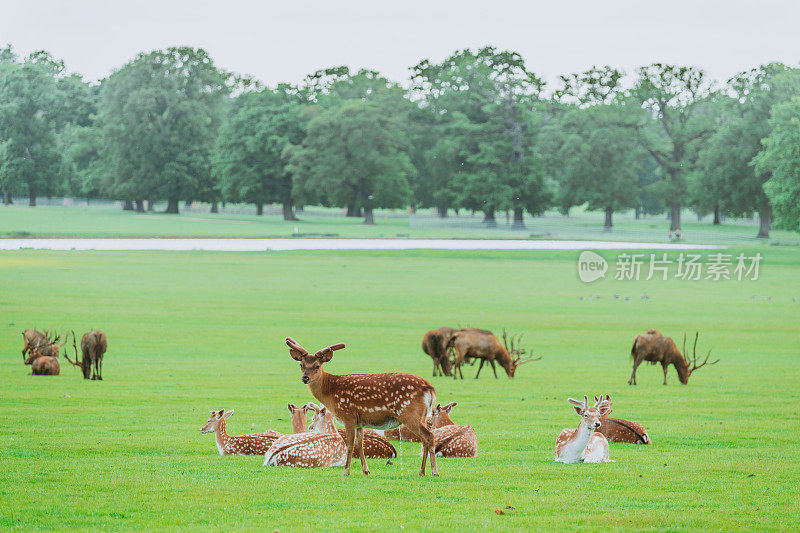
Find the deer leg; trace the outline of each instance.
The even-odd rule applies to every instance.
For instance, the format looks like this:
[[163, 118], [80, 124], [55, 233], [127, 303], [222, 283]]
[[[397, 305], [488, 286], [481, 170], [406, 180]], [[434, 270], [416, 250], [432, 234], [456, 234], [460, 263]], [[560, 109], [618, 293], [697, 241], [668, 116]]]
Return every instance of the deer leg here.
[[363, 435], [364, 431], [362, 427], [358, 427], [356, 430], [355, 446], [360, 458], [362, 467], [362, 471], [365, 476], [370, 474], [365, 457], [364, 453], [363, 444]]
[[481, 364], [480, 362], [479, 368], [476, 374], [475, 379], [478, 379], [480, 372], [485, 362], [485, 359], [481, 359]]
[[667, 381], [668, 365], [662, 363], [662, 367], [664, 375], [664, 378], [663, 385], [667, 385]]
[[637, 367], [641, 364], [642, 360], [643, 359], [637, 358], [634, 361], [632, 374], [630, 379], [629, 380], [629, 385], [636, 385], [636, 373]]
[[352, 458], [354, 450], [355, 438], [355, 429], [354, 425], [346, 423], [345, 426], [346, 445], [347, 449], [347, 455], [344, 474], [346, 476], [350, 474], [350, 470]]
[[102, 356], [99, 360], [99, 362], [98, 379], [100, 380], [104, 379], [102, 377], [102, 369], [103, 359]]
[[499, 379], [496, 371], [496, 368], [494, 360], [489, 360], [490, 363], [494, 374], [495, 379]]

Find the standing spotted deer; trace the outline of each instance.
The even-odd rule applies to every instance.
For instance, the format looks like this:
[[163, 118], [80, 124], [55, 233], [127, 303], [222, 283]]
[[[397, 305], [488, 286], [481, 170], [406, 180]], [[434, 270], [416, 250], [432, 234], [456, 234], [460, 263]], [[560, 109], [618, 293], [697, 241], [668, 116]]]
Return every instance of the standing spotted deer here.
[[430, 455], [432, 475], [438, 475], [433, 434], [425, 423], [427, 414], [431, 411], [436, 399], [435, 389], [428, 381], [415, 375], [399, 373], [336, 375], [326, 373], [321, 366], [331, 360], [334, 352], [346, 346], [342, 343], [326, 347], [312, 355], [294, 340], [287, 337], [286, 342], [290, 349], [290, 356], [300, 363], [302, 374], [301, 381], [307, 385], [311, 393], [345, 425], [347, 455], [344, 474], [349, 476], [353, 453], [357, 453], [361, 461], [363, 475], [369, 474], [363, 448], [364, 427], [379, 429], [390, 429], [404, 424], [421, 438], [423, 443], [423, 456], [419, 474], [424, 476], [427, 459]]
[[638, 444], [649, 445], [651, 441], [646, 430], [641, 424], [632, 421], [614, 418], [609, 418], [612, 408], [612, 403], [609, 395], [599, 397], [595, 396], [595, 401], [603, 401], [607, 402], [609, 409], [601, 416], [601, 425], [598, 431], [604, 435], [609, 442]]
[[633, 370], [628, 385], [636, 385], [636, 373], [638, 366], [645, 360], [652, 364], [661, 363], [664, 376], [663, 386], [667, 384], [667, 372], [670, 365], [674, 365], [681, 383], [686, 385], [692, 373], [707, 364], [712, 365], [718, 363], [719, 359], [709, 363], [710, 349], [705, 359], [701, 364], [697, 364], [696, 348], [699, 332], [696, 333], [693, 349], [693, 355], [690, 366], [686, 353], [686, 336], [684, 332], [683, 345], [683, 352], [679, 351], [672, 338], [663, 336], [658, 330], [650, 329], [644, 334], [637, 335], [634, 339], [630, 354], [633, 359]]
[[264, 466], [283, 466], [308, 468], [342, 466], [346, 465], [347, 449], [343, 440], [337, 431], [333, 423], [333, 415], [326, 408], [315, 411], [309, 430], [297, 433], [282, 436], [273, 442], [272, 446], [265, 452]]
[[222, 409], [218, 411], [210, 411], [210, 415], [206, 422], [200, 429], [200, 433], [214, 433], [217, 447], [220, 455], [253, 455], [266, 453], [273, 442], [282, 435], [277, 432], [273, 431], [235, 436], [229, 436], [226, 431], [226, 420], [233, 414], [234, 410], [226, 411]]
[[589, 406], [587, 395], [583, 402], [568, 397], [568, 402], [573, 405], [574, 410], [582, 418], [577, 428], [565, 428], [558, 436], [555, 448], [555, 461], [566, 463], [586, 462], [590, 463], [609, 462], [609, 447], [608, 442], [604, 435], [598, 431], [602, 424], [602, 416], [610, 410], [608, 403], [603, 400], [598, 400], [593, 406]]
[[432, 425], [435, 429], [433, 431], [435, 439], [435, 452], [438, 457], [475, 457], [477, 453], [478, 442], [476, 433], [471, 426], [462, 426], [454, 424], [440, 425], [439, 418], [443, 415], [449, 420], [448, 414], [457, 403], [453, 402], [444, 406], [438, 405], [432, 410]]

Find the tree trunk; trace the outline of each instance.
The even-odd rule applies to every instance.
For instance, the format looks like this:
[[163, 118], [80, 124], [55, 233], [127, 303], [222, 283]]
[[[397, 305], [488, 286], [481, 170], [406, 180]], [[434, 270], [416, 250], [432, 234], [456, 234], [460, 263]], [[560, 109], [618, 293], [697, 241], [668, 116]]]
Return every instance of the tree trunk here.
[[640, 209], [641, 208], [637, 207], [635, 209], [635, 219], [638, 220], [640, 219]]
[[263, 215], [263, 208], [264, 204], [261, 202], [256, 202], [256, 214], [260, 216]]
[[363, 209], [364, 217], [364, 224], [370, 225], [374, 225], [374, 218], [373, 211], [372, 207], [366, 207]]
[[133, 211], [134, 209], [133, 201], [131, 200], [125, 200], [123, 206], [123, 210], [126, 211]]
[[765, 203], [759, 211], [759, 215], [760, 221], [759, 230], [757, 238], [769, 238], [769, 232], [771, 224], [772, 214], [772, 207], [770, 202], [766, 201]]
[[713, 216], [713, 225], [719, 225], [721, 224], [720, 213], [720, 208], [718, 204], [714, 206]]
[[218, 213], [219, 211], [218, 204], [217, 200], [213, 200], [211, 204], [210, 212], [213, 213]]
[[497, 226], [497, 222], [496, 222], [494, 210], [484, 211], [484, 218], [483, 222], [485, 223], [487, 227], [493, 228]]
[[613, 207], [605, 207], [605, 220], [604, 224], [603, 231], [608, 232], [612, 231], [613, 223]]
[[362, 215], [362, 211], [360, 208], [356, 208], [354, 205], [348, 204], [347, 207], [346, 216], [349, 217], [360, 217], [364, 215]]
[[31, 190], [29, 194], [29, 206], [33, 207], [36, 206], [36, 196], [35, 191]]
[[513, 220], [512, 229], [525, 229], [524, 216], [524, 208], [513, 208]]
[[4, 197], [4, 204], [7, 205], [11, 205], [13, 204], [13, 200], [12, 196], [10, 192], [6, 191]]
[[447, 218], [448, 216], [448, 209], [446, 205], [438, 205], [437, 208], [437, 212], [439, 217], [442, 218]]
[[294, 214], [292, 207], [292, 200], [287, 200], [283, 202], [282, 207], [283, 213], [283, 217], [285, 221], [296, 221], [297, 219]]
[[170, 214], [179, 214], [179, 200], [176, 198], [170, 198], [172, 199], [168, 199], [168, 205], [166, 210], [165, 213]]
[[138, 200], [135, 200], [135, 207], [136, 212], [141, 213], [145, 213], [144, 200], [140, 199], [136, 199]]
[[155, 201], [151, 199], [150, 198], [147, 202], [148, 205], [147, 210], [149, 212], [154, 212], [155, 210]]
[[674, 231], [681, 228], [681, 205], [678, 203], [672, 203], [670, 211], [670, 231]]

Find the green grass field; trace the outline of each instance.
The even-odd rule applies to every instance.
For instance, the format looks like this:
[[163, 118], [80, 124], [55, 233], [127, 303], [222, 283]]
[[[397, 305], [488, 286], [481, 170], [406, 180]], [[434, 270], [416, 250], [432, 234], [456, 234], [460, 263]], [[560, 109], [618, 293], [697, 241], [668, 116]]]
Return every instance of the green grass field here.
[[[587, 286], [576, 278], [576, 252], [435, 252], [180, 253], [0, 252], [0, 501], [0, 530], [20, 529], [349, 530], [668, 530], [800, 530], [800, 474], [798, 397], [800, 338], [800, 249], [766, 247], [759, 281], [600, 281]], [[287, 403], [312, 400], [282, 340], [289, 334], [310, 349], [341, 341], [348, 344], [325, 368], [331, 373], [405, 371], [431, 378], [441, 402], [458, 401], [452, 419], [476, 428], [480, 455], [472, 460], [440, 459], [441, 477], [417, 477], [419, 445], [403, 444], [393, 466], [370, 460], [371, 476], [342, 477], [342, 469], [296, 470], [263, 467], [261, 456], [219, 457], [212, 436], [197, 433], [212, 408], [236, 409], [228, 430], [236, 434], [269, 428], [290, 431]], [[514, 381], [484, 371], [479, 381], [472, 380], [476, 367], [467, 368], [464, 381], [430, 377], [431, 363], [419, 347], [424, 331], [443, 325], [471, 325], [525, 334], [524, 344], [544, 359], [520, 368]], [[611, 393], [615, 415], [643, 423], [651, 435], [653, 446], [611, 445], [612, 464], [564, 465], [553, 462], [554, 439], [562, 428], [578, 425], [567, 396]], [[20, 358], [22, 328], [43, 328], [104, 329], [110, 338], [102, 382], [85, 381], [62, 360], [62, 376], [32, 377]], [[664, 387], [660, 367], [640, 366], [638, 387], [628, 387], [632, 336], [652, 326], [674, 337], [700, 330], [698, 351], [712, 348], [722, 361], [693, 375], [688, 386], [681, 386], [673, 369]]]

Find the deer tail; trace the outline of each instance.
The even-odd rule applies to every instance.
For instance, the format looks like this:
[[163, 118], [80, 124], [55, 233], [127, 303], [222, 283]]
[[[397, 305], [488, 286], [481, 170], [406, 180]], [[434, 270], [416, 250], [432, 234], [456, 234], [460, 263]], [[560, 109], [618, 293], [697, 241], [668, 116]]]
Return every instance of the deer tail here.
[[636, 349], [637, 343], [639, 336], [637, 335], [634, 339], [631, 350], [631, 357], [635, 359]]

